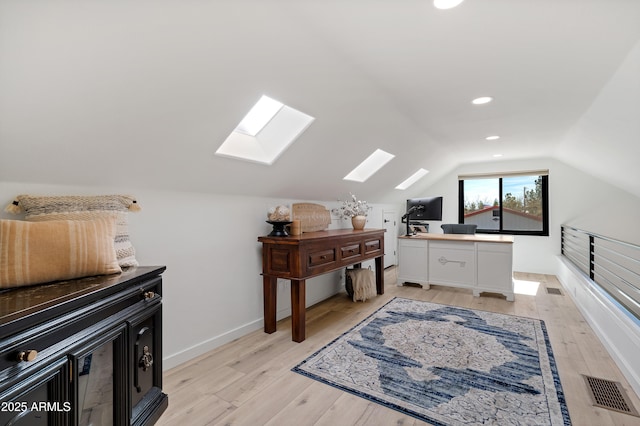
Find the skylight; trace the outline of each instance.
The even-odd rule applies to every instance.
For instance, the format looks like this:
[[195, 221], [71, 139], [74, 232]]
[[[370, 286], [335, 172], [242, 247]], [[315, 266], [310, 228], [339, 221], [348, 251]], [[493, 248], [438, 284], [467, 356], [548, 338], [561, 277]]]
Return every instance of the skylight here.
[[364, 182], [381, 168], [388, 162], [396, 156], [379, 149], [375, 151], [347, 175], [342, 179], [360, 182]]
[[280, 102], [263, 95], [260, 99], [243, 119], [234, 130], [251, 136], [256, 136], [278, 112], [284, 105]]
[[401, 190], [404, 190], [408, 188], [415, 183], [424, 176], [430, 172], [424, 168], [420, 168], [419, 170], [415, 172], [415, 173], [400, 184], [394, 188]]
[[434, 0], [433, 4], [436, 8], [441, 9], [449, 9], [453, 8], [457, 6], [464, 1], [462, 0]]
[[303, 133], [314, 120], [314, 118], [282, 103], [266, 96], [262, 96], [217, 150], [216, 155], [270, 165]]
[[473, 104], [477, 105], [481, 105], [489, 103], [493, 101], [493, 99], [492, 97], [484, 96], [486, 97], [481, 97], [473, 99], [472, 102]]

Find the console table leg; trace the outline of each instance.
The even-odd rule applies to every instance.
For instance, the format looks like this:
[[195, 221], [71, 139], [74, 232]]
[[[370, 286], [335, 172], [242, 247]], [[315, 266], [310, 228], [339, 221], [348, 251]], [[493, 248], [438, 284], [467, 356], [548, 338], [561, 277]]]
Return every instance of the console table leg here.
[[264, 331], [270, 334], [276, 331], [276, 306], [277, 302], [276, 298], [277, 292], [277, 278], [275, 277], [263, 276], [263, 292], [264, 314]]
[[377, 294], [384, 295], [384, 276], [383, 261], [383, 257], [381, 256], [376, 258], [375, 259], [375, 266], [376, 282]]
[[305, 340], [306, 305], [305, 288], [306, 290], [305, 280], [291, 280], [291, 297], [292, 319], [292, 340], [296, 342], [301, 342]]

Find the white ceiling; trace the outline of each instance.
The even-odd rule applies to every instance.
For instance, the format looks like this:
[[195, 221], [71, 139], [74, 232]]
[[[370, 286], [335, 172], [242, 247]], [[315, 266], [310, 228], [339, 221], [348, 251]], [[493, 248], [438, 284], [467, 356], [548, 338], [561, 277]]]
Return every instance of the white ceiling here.
[[[372, 202], [398, 201], [413, 196], [459, 164], [495, 160], [491, 154], [501, 153], [504, 159], [556, 156], [571, 163], [571, 149], [576, 143], [576, 126], [584, 121], [603, 88], [607, 86], [640, 39], [640, 0], [467, 0], [457, 8], [445, 11], [432, 8], [431, 0], [350, 0], [332, 1], [284, 0], [45, 1], [0, 1], [0, 181], [101, 185], [113, 185], [321, 200], [344, 198], [351, 191]], [[309, 128], [272, 166], [241, 162], [212, 154], [263, 93], [316, 118]], [[397, 156], [365, 183], [347, 182], [341, 178], [378, 147]], [[432, 172], [418, 184], [404, 192], [393, 188], [422, 166]], [[582, 153], [580, 163], [586, 170], [598, 161], [598, 151]], [[496, 101], [484, 106], [470, 105], [474, 97], [492, 95]], [[599, 170], [599, 176], [625, 186], [614, 171]], [[502, 139], [489, 143], [484, 137], [498, 133]], [[608, 153], [623, 159], [628, 153]]]

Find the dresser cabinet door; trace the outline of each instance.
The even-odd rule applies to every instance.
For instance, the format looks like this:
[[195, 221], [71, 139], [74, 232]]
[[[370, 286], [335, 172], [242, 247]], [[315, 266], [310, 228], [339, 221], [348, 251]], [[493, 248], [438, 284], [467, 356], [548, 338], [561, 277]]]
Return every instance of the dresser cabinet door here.
[[486, 243], [478, 243], [478, 287], [487, 291], [506, 292], [513, 292], [512, 269], [512, 248], [511, 244]]
[[67, 358], [62, 357], [52, 364], [23, 380], [0, 394], [0, 426], [65, 426], [69, 424], [72, 406], [69, 401], [67, 377], [69, 376]]
[[425, 240], [418, 240], [400, 239], [398, 246], [398, 259], [399, 263], [398, 272], [398, 282], [401, 283], [407, 282], [412, 283], [429, 284], [428, 269], [428, 242]]
[[130, 366], [130, 401], [132, 409], [131, 425], [147, 424], [157, 410], [158, 406], [167, 405], [166, 395], [162, 394], [162, 360], [161, 356], [162, 340], [161, 325], [162, 321], [160, 303], [153, 309], [148, 309], [142, 314], [129, 320], [129, 335], [131, 355]]
[[75, 421], [73, 424], [80, 426], [90, 426], [95, 425], [108, 426], [126, 424], [128, 417], [125, 409], [126, 405], [125, 393], [119, 391], [126, 381], [125, 327], [123, 323], [116, 329], [102, 335], [97, 339], [92, 338], [83, 346], [70, 354], [72, 381], [76, 384], [71, 387], [72, 401], [77, 408], [74, 412]]

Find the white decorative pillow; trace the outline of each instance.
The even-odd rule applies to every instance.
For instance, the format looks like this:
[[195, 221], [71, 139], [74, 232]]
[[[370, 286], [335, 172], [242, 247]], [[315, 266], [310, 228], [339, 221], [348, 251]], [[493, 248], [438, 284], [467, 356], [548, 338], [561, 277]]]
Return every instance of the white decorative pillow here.
[[133, 245], [130, 239], [128, 225], [128, 212], [140, 210], [135, 199], [127, 195], [68, 196], [43, 196], [19, 195], [5, 210], [13, 213], [26, 212], [25, 220], [35, 222], [55, 220], [88, 220], [116, 215], [116, 234], [114, 240], [115, 249], [119, 265], [123, 267], [138, 266]]
[[0, 289], [24, 286], [97, 275], [120, 273], [121, 269], [118, 263], [114, 247], [114, 241], [116, 229], [114, 218], [105, 217], [88, 221], [76, 220], [57, 220], [35, 223], [26, 221], [8, 220], [0, 220]]

